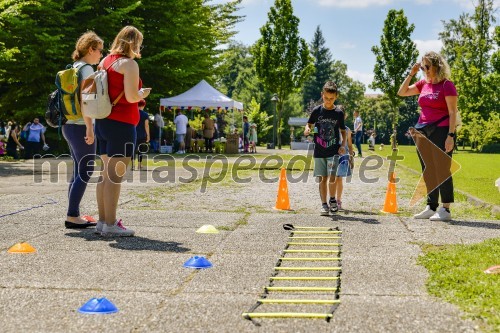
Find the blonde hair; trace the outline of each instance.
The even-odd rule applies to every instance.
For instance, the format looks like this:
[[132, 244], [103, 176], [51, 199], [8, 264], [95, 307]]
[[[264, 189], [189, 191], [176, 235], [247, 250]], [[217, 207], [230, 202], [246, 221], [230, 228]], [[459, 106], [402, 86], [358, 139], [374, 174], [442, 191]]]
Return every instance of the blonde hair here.
[[89, 48], [97, 49], [101, 45], [103, 45], [103, 41], [95, 32], [91, 31], [87, 31], [87, 32], [80, 36], [76, 43], [75, 48], [72, 55], [72, 59], [75, 61], [79, 60], [87, 55]]
[[133, 26], [126, 26], [119, 32], [115, 38], [111, 47], [110, 53], [115, 54], [119, 54], [128, 57], [132, 55], [136, 58], [141, 58], [140, 47], [142, 43], [143, 39], [143, 35], [138, 29]]
[[447, 62], [442, 55], [433, 51], [428, 51], [422, 58], [422, 60], [427, 60], [432, 66], [436, 68], [436, 71], [437, 81], [440, 82], [444, 80], [449, 80], [450, 78], [451, 73], [450, 68]]

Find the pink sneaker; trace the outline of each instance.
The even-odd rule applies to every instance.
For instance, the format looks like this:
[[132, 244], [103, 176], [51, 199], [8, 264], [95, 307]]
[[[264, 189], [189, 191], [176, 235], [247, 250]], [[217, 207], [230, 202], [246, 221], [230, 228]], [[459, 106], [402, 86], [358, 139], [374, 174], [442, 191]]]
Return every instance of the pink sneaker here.
[[110, 226], [107, 224], [103, 224], [101, 236], [111, 237], [115, 236], [122, 237], [127, 237], [134, 236], [134, 231], [130, 229], [128, 229], [122, 224], [122, 220], [121, 219], [116, 221], [114, 225]]

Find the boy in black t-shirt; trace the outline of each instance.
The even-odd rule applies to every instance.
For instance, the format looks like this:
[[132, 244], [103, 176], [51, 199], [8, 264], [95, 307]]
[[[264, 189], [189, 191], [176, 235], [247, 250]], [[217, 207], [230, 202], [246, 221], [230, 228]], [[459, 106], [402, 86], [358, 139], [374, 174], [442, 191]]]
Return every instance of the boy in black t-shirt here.
[[[337, 87], [335, 83], [331, 81], [327, 81], [324, 86], [321, 94], [324, 103], [314, 108], [305, 127], [304, 135], [308, 136], [313, 128], [315, 145], [314, 150], [314, 176], [319, 178], [319, 191], [322, 204], [321, 211], [321, 215], [329, 215], [330, 210], [333, 213], [338, 211], [337, 203], [335, 199], [336, 179], [336, 171], [338, 162], [338, 158], [334, 158], [335, 155], [341, 155], [345, 154], [345, 149], [341, 143], [346, 141], [346, 136], [343, 111], [334, 105], [334, 103], [338, 96]], [[327, 199], [328, 190], [331, 194], [328, 206]]]

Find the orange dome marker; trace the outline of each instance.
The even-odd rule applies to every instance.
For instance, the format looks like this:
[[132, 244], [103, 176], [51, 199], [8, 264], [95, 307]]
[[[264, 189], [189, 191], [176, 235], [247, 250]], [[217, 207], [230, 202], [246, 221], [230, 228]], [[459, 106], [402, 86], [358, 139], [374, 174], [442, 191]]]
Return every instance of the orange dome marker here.
[[8, 253], [32, 253], [36, 252], [36, 249], [29, 244], [25, 242], [23, 243], [18, 243], [16, 244], [10, 248], [9, 247]]

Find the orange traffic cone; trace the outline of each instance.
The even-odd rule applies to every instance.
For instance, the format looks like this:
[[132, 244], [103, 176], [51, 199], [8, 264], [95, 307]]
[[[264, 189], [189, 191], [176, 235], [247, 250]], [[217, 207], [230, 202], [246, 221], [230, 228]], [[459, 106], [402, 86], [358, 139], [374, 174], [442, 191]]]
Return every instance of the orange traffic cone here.
[[10, 248], [9, 247], [8, 253], [32, 253], [36, 252], [36, 249], [29, 244], [27, 243], [18, 243], [16, 244]]
[[397, 202], [396, 193], [395, 174], [394, 171], [391, 175], [387, 188], [386, 196], [384, 206], [381, 212], [386, 213], [397, 213]]
[[288, 187], [287, 183], [286, 170], [285, 168], [281, 168], [278, 191], [275, 209], [282, 210], [290, 210], [290, 203], [288, 193]]

